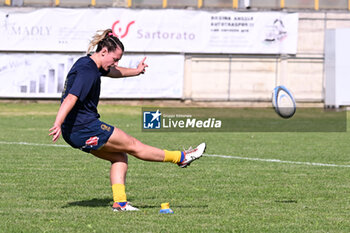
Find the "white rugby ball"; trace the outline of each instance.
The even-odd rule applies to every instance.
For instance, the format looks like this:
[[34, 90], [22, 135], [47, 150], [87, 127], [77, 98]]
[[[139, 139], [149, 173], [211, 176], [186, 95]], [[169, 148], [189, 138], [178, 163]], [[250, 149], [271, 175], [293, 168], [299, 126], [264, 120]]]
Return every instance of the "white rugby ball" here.
[[296, 110], [296, 106], [294, 98], [290, 91], [284, 86], [278, 86], [274, 88], [272, 96], [272, 104], [275, 110], [278, 115], [284, 118], [289, 118], [293, 116], [295, 114]]

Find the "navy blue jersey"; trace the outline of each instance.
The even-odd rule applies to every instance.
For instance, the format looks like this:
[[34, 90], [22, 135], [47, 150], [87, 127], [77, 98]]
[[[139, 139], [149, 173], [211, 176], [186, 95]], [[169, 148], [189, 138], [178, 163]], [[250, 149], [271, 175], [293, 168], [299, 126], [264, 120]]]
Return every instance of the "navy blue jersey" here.
[[98, 119], [100, 117], [97, 110], [97, 106], [99, 101], [101, 80], [100, 77], [109, 73], [103, 69], [98, 69], [97, 65], [89, 56], [85, 56], [78, 59], [69, 72], [66, 79], [64, 89], [62, 94], [61, 103], [62, 103], [69, 93], [79, 97], [75, 105], [66, 117], [64, 122], [62, 126], [73, 130], [81, 128], [85, 125], [93, 121]]

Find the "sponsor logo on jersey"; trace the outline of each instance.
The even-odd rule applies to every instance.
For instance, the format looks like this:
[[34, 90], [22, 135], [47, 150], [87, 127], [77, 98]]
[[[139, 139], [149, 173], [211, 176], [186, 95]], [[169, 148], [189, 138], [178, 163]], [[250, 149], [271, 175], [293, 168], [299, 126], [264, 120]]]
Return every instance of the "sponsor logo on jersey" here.
[[92, 137], [91, 136], [88, 140], [87, 139], [85, 143], [86, 145], [87, 146], [94, 146], [98, 145], [98, 143], [99, 137], [95, 136]]

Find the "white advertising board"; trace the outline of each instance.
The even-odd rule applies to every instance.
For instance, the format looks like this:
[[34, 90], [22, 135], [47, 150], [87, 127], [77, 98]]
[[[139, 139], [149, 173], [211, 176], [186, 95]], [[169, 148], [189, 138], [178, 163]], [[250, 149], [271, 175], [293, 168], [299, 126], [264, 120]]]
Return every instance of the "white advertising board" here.
[[160, 9], [156, 10], [146, 9], [120, 9], [116, 8], [102, 9], [75, 9], [49, 8], [39, 9], [28, 12], [14, 12], [1, 8], [0, 13], [1, 22], [0, 27], [0, 51], [72, 51], [82, 52], [86, 50], [88, 42], [97, 30], [112, 28], [114, 32], [124, 43], [127, 51], [132, 52], [166, 52], [189, 53], [223, 53], [288, 54], [295, 54], [297, 50], [298, 14], [282, 12], [246, 12], [224, 11], [202, 11], [170, 9]]
[[[0, 91], [0, 97], [33, 98], [60, 98], [63, 90], [66, 75], [73, 64], [82, 54], [70, 54], [66, 55], [62, 54], [38, 54], [16, 53], [0, 53]], [[181, 98], [183, 91], [184, 59], [184, 55], [147, 55], [146, 64], [149, 65], [145, 73], [135, 77], [116, 79], [102, 77], [101, 86], [101, 98]], [[134, 68], [145, 57], [141, 55], [127, 54], [119, 61], [119, 66]]]

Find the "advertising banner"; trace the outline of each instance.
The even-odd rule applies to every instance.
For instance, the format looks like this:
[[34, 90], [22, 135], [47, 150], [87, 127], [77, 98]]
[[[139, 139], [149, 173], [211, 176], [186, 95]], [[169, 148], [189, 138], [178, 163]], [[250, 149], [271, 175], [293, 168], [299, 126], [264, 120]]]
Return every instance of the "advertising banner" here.
[[116, 8], [102, 9], [75, 9], [47, 8], [26, 12], [7, 11], [4, 7], [0, 12], [1, 23], [0, 28], [0, 51], [77, 51], [82, 52], [86, 50], [88, 42], [97, 30], [112, 28], [115, 35], [119, 37], [125, 45], [127, 52], [165, 52], [188, 53], [215, 53], [230, 54], [234, 53], [275, 54], [295, 54], [297, 50], [298, 13], [274, 12], [195, 11], [191, 10], [165, 9], [141, 9], [120, 9]]
[[[33, 98], [60, 98], [62, 93], [66, 76], [72, 66], [77, 59], [84, 55], [70, 54], [50, 54], [0, 53], [0, 81], [2, 84], [0, 87], [0, 97]], [[147, 55], [145, 63], [149, 65], [146, 69], [146, 73], [135, 77], [116, 79], [106, 77], [102, 77], [101, 84], [101, 98], [182, 98], [183, 89], [184, 55]], [[139, 63], [144, 57], [143, 55], [126, 54], [119, 63], [119, 66], [125, 67], [136, 68]]]

